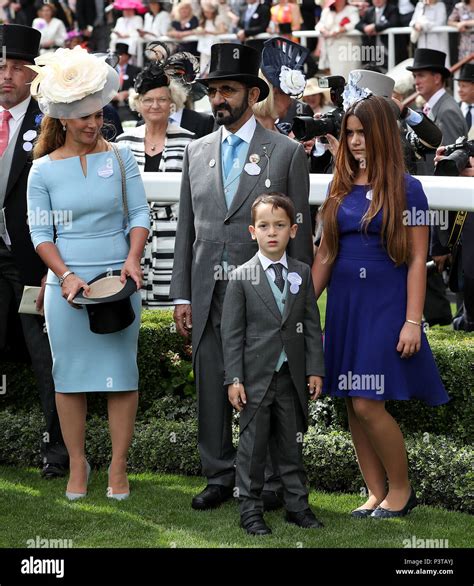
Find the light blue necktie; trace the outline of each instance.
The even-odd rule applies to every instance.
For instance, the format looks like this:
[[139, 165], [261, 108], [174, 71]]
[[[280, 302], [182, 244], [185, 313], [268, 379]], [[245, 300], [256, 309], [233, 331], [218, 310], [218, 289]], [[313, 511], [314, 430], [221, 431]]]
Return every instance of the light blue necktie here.
[[227, 179], [232, 170], [232, 168], [236, 160], [238, 162], [237, 148], [243, 141], [241, 138], [231, 133], [224, 142], [222, 146], [225, 147], [223, 155], [223, 163], [225, 178]]

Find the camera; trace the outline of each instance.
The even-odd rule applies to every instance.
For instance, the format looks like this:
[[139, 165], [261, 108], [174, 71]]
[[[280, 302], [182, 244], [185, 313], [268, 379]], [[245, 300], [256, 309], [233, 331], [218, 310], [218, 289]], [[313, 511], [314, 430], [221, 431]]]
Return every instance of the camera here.
[[[318, 120], [310, 116], [297, 116], [293, 118], [293, 125], [292, 130], [298, 141], [306, 141], [316, 137], [324, 137], [325, 134], [330, 134], [338, 138], [340, 134], [342, 126], [342, 120], [344, 115], [342, 94], [345, 86], [345, 79], [341, 76], [327, 76], [318, 80], [320, 88], [330, 89], [331, 100], [336, 108], [332, 111], [323, 115]], [[321, 138], [320, 142], [327, 142], [326, 138]]]
[[468, 165], [470, 157], [474, 156], [474, 140], [469, 140], [465, 137], [459, 137], [454, 144], [446, 146], [443, 158], [437, 162], [434, 173], [435, 176], [459, 176], [460, 174]]

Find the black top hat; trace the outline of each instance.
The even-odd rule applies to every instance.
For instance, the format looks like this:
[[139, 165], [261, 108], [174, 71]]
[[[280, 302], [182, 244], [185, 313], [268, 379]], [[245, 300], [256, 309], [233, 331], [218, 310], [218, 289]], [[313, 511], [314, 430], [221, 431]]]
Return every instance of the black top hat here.
[[441, 73], [445, 77], [449, 77], [451, 74], [449, 70], [445, 66], [446, 55], [444, 52], [430, 49], [416, 49], [415, 52], [413, 65], [405, 68], [410, 71], [429, 70]]
[[303, 87], [295, 88], [289, 87], [281, 80], [282, 68], [285, 67], [293, 71], [299, 71], [304, 78], [303, 67], [309, 53], [308, 49], [283, 37], [274, 37], [265, 41], [263, 47], [261, 68], [263, 73], [270, 83], [275, 87], [280, 88], [283, 92], [294, 96], [301, 95], [304, 90], [305, 84], [305, 80], [299, 80]]
[[120, 282], [120, 269], [100, 274], [87, 284], [92, 287], [89, 296], [85, 297], [82, 288], [73, 299], [73, 303], [86, 306], [88, 313], [90, 328], [92, 332], [99, 334], [106, 334], [118, 332], [129, 326], [135, 320], [135, 314], [129, 297], [137, 291], [136, 284], [132, 278], [127, 277], [125, 284]]
[[456, 81], [466, 81], [474, 83], [474, 63], [466, 63], [461, 67], [459, 78], [456, 79]]
[[258, 73], [261, 59], [259, 52], [253, 48], [245, 45], [230, 43], [216, 43], [211, 48], [211, 53], [210, 72], [208, 78], [200, 78], [196, 80], [206, 85], [211, 81], [216, 80], [233, 80], [238, 81], [252, 87], [258, 87], [260, 90], [258, 101], [261, 101], [267, 97], [269, 92], [268, 84], [262, 79], [258, 77]]
[[129, 45], [126, 43], [120, 42], [122, 43], [116, 43], [115, 48], [115, 53], [119, 54], [117, 55], [126, 54], [131, 55], [130, 52]]
[[1, 53], [4, 46], [6, 51], [6, 58], [24, 60], [34, 64], [34, 59], [38, 56], [41, 37], [40, 31], [28, 26], [13, 24], [4, 24], [0, 26], [0, 60], [3, 55]]

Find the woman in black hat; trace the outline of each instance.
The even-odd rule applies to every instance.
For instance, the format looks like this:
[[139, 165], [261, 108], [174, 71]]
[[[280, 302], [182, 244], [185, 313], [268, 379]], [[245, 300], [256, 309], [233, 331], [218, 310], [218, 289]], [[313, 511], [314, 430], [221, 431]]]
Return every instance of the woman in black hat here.
[[[187, 98], [187, 93], [184, 86], [167, 74], [161, 63], [151, 62], [145, 66], [137, 77], [130, 101], [131, 109], [139, 112], [145, 123], [129, 130], [117, 137], [117, 142], [127, 145], [131, 150], [140, 168], [146, 172], [181, 172], [185, 148], [196, 136], [169, 119], [175, 110], [181, 110]], [[151, 309], [170, 308], [169, 289], [174, 258], [174, 249], [179, 203], [155, 202], [150, 203], [151, 219], [151, 229], [143, 257], [144, 277], [144, 285], [142, 289], [142, 302], [145, 307]], [[189, 55], [195, 62], [196, 68], [200, 67], [197, 60]]]
[[[142, 283], [140, 260], [149, 229], [149, 214], [143, 185], [138, 168], [131, 152], [125, 148], [114, 153], [101, 135], [103, 120], [102, 109], [119, 89], [119, 75], [103, 60], [76, 46], [74, 50], [60, 49], [53, 54], [35, 59], [38, 74], [30, 88], [44, 114], [39, 139], [34, 150], [35, 159], [28, 182], [28, 208], [31, 237], [37, 252], [49, 268], [44, 302], [46, 322], [52, 351], [56, 401], [61, 427], [70, 458], [70, 476], [66, 494], [69, 501], [85, 497], [90, 468], [85, 456], [85, 423], [87, 408], [86, 392], [107, 392], [112, 451], [108, 496], [117, 499], [127, 498], [129, 491], [126, 469], [127, 452], [132, 438], [138, 398], [137, 344], [140, 322], [141, 301], [138, 291]], [[82, 291], [96, 302], [88, 310], [78, 309], [73, 300]], [[122, 297], [126, 294], [132, 307], [125, 308]], [[101, 275], [100, 283], [89, 285]]]

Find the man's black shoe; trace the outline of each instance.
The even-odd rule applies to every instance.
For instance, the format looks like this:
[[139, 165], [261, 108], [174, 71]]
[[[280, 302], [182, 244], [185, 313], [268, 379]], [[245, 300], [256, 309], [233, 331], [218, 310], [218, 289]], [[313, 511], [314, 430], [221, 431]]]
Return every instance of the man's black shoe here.
[[453, 327], [454, 330], [459, 331], [464, 331], [462, 330], [469, 332], [474, 331], [474, 322], [467, 321], [463, 315], [460, 316], [455, 318], [454, 319], [452, 323]]
[[283, 501], [283, 497], [282, 493], [277, 491], [273, 491], [263, 490], [261, 493], [261, 499], [263, 503], [264, 510], [265, 512], [277, 510], [283, 507], [284, 503]]
[[66, 476], [68, 472], [68, 468], [60, 464], [52, 463], [46, 463], [41, 472], [41, 477], [45, 479], [61, 478]]
[[267, 526], [265, 522], [261, 513], [255, 513], [242, 518], [241, 519], [240, 526], [250, 535], [267, 535], [272, 533], [271, 529]]
[[323, 523], [318, 520], [313, 513], [310, 508], [300, 512], [286, 512], [286, 521], [297, 525], [302, 528], [320, 528], [324, 527]]
[[192, 508], [196, 510], [206, 510], [216, 508], [233, 496], [233, 491], [232, 487], [227, 487], [220, 485], [208, 485], [204, 490], [192, 499]]

